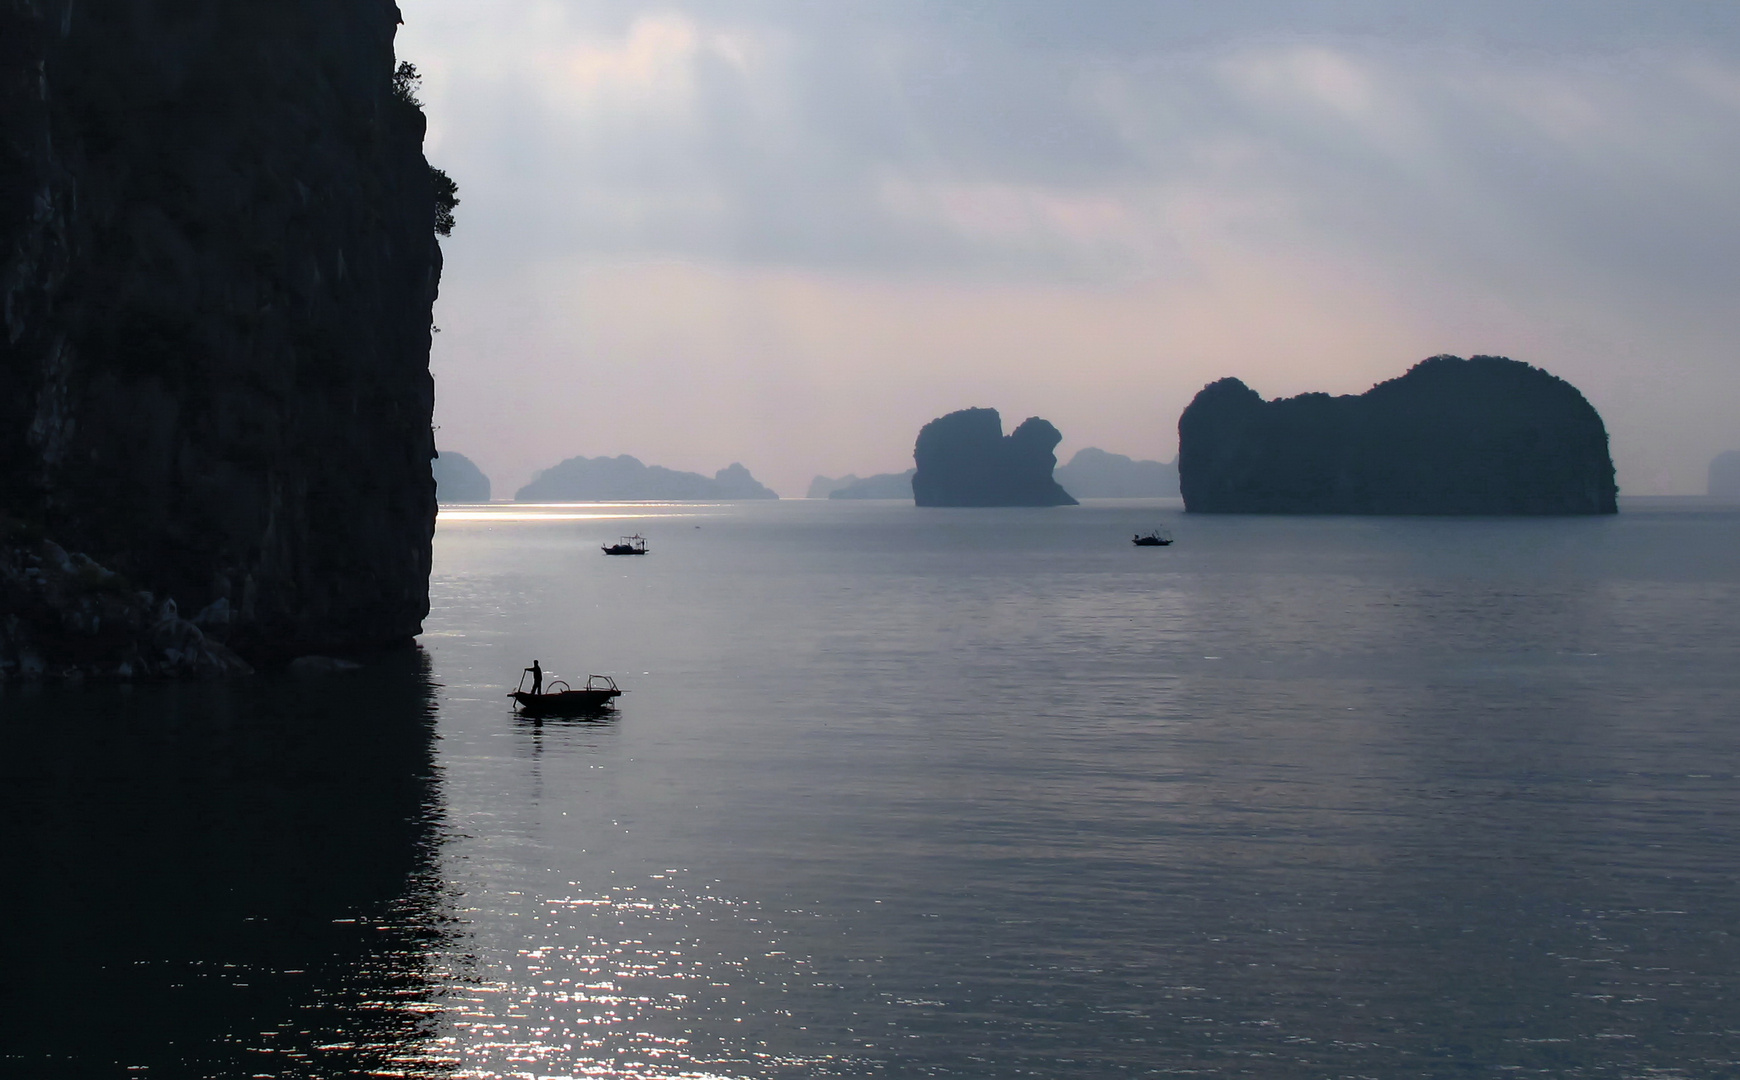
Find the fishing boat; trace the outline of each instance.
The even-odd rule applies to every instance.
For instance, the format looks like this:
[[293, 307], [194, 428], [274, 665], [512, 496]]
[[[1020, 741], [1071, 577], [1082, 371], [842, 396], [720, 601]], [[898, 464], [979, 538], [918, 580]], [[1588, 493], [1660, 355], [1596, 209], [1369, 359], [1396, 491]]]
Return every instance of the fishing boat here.
[[621, 537], [617, 543], [601, 545], [601, 549], [605, 555], [643, 555], [647, 553], [646, 541], [644, 536], [636, 535]]
[[594, 674], [588, 676], [586, 683], [581, 689], [572, 689], [566, 681], [559, 679], [553, 681], [548, 690], [540, 693], [531, 693], [519, 688], [508, 696], [513, 698], [522, 714], [535, 717], [585, 715], [609, 709], [623, 692], [610, 676]]
[[1166, 530], [1158, 528], [1144, 534], [1136, 534], [1133, 538], [1133, 543], [1137, 546], [1170, 546], [1174, 541], [1172, 537]]

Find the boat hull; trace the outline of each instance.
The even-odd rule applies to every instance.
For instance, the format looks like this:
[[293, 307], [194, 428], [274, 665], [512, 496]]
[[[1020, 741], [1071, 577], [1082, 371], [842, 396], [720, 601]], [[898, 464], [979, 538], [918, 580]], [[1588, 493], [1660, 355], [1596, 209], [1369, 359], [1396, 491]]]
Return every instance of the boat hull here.
[[512, 695], [522, 713], [532, 716], [569, 716], [595, 713], [611, 708], [615, 698], [623, 692], [618, 689], [579, 689], [552, 693], [534, 694], [516, 690]]

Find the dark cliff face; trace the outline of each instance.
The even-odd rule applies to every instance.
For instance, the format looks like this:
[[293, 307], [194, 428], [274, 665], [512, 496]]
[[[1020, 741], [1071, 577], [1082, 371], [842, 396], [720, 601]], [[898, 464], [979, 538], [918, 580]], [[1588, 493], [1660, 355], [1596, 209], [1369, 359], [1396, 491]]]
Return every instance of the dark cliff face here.
[[425, 613], [435, 495], [431, 472], [430, 317], [440, 270], [431, 175], [422, 155], [423, 115], [393, 84], [396, 6], [385, 0], [0, 0], [0, 454], [0, 512], [192, 612], [226, 599], [234, 646], [255, 655], [382, 644], [416, 634]]
[[927, 423], [918, 435], [914, 454], [916, 469], [911, 480], [914, 502], [920, 506], [1040, 506], [1074, 505], [1076, 501], [1052, 478], [1056, 462], [1054, 451], [1062, 436], [1052, 424], [1038, 417], [1029, 418], [1007, 436], [1003, 436], [1000, 416], [996, 409], [974, 408], [958, 411]]
[[1616, 512], [1616, 490], [1606, 431], [1598, 414], [1573, 386], [1539, 369], [1506, 358], [1438, 356], [1422, 362], [1401, 377], [1377, 385], [1363, 395], [1335, 397], [1320, 393], [1267, 402], [1235, 378], [1222, 379], [1201, 391], [1180, 418], [1180, 486], [1187, 510], [1195, 512], [1498, 515], [1596, 514]]

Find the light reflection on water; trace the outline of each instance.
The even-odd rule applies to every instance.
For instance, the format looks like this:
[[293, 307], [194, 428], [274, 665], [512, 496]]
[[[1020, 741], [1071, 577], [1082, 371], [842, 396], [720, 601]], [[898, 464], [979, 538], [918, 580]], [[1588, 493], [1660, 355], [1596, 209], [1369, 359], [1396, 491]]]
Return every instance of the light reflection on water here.
[[[1737, 915], [1720, 838], [1735, 826], [1734, 654], [1740, 578], [1729, 548], [1737, 518], [1511, 522], [1183, 519], [1159, 559], [1126, 544], [1155, 507], [925, 514], [906, 507], [780, 505], [732, 509], [700, 524], [638, 520], [655, 555], [630, 562], [598, 558], [583, 527], [533, 523], [520, 533], [443, 532], [429, 645], [444, 688], [442, 757], [454, 836], [443, 864], [467, 926], [470, 976], [456, 975], [440, 1044], [463, 1076], [1453, 1076], [1502, 1069], [1538, 1074], [1727, 1076], [1737, 1052], [1724, 926]], [[493, 689], [532, 658], [616, 675], [631, 691], [611, 724], [534, 726], [508, 720]]]
[[425, 1076], [442, 1069], [426, 1038], [443, 1009], [434, 996], [435, 977], [451, 923], [444, 914], [445, 890], [433, 871], [442, 820], [433, 761], [432, 691], [421, 655], [401, 651], [337, 679], [266, 676], [228, 684], [0, 686], [0, 971], [0, 1075], [45, 1080], [99, 1076], [231, 1077]]
[[[681, 870], [650, 875], [647, 884], [618, 886], [605, 895], [532, 896], [516, 892], [479, 898], [484, 904], [460, 911], [460, 917], [494, 922], [506, 915], [518, 919], [537, 944], [523, 945], [486, 970], [455, 979], [445, 997], [448, 1031], [433, 1044], [465, 1077], [504, 1078], [534, 1074], [655, 1078], [740, 1076], [820, 1065], [824, 1059], [771, 1051], [765, 1042], [694, 1031], [694, 1017], [704, 1017], [718, 1024], [743, 1025], [761, 1005], [744, 996], [743, 983], [753, 981], [757, 994], [786, 993], [804, 979], [805, 960], [786, 958], [779, 938], [752, 905], [695, 888]], [[735, 956], [708, 943], [705, 928], [726, 921], [746, 924], [764, 947], [757, 957]]]
[[[1174, 549], [1132, 549], [1128, 534], [1166, 515], [1155, 505], [955, 513], [823, 504], [593, 509], [627, 519], [512, 520], [516, 506], [440, 522], [426, 653], [323, 679], [164, 687], [0, 688], [0, 961], [0, 1074], [193, 1076], [732, 1077], [1474, 1076], [1727, 1077], [1740, 1074], [1740, 904], [1731, 845], [1740, 828], [1740, 513], [1631, 512], [1603, 522], [1178, 518]], [[617, 715], [594, 722], [514, 719], [504, 693], [534, 656], [550, 671], [612, 673], [628, 690]], [[595, 546], [606, 529], [648, 534], [647, 558], [605, 559]]]

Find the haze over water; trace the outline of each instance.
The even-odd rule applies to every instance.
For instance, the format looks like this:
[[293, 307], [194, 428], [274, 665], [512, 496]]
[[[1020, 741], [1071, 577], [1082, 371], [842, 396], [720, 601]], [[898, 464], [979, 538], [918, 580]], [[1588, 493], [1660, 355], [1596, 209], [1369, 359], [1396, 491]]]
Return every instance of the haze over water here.
[[[922, 511], [894, 503], [445, 508], [437, 530], [433, 603], [420, 661], [311, 682], [272, 678], [235, 686], [6, 690], [3, 808], [39, 839], [3, 842], [28, 887], [5, 933], [33, 929], [0, 1020], [1, 1069], [56, 1076], [44, 1062], [110, 1060], [158, 1075], [327, 1075], [353, 1065], [482, 1077], [1045, 1076], [1733, 1076], [1740, 1054], [1734, 862], [1740, 673], [1740, 511], [1634, 500], [1614, 519], [1497, 520], [1185, 517], [1170, 503], [1102, 503], [1057, 510]], [[534, 657], [557, 676], [609, 672], [630, 692], [606, 723], [516, 720], [503, 696]], [[68, 1000], [112, 1000], [118, 986], [161, 1009], [94, 1041], [63, 1010]], [[604, 558], [597, 544], [636, 531], [650, 539], [646, 558]], [[1165, 520], [1176, 546], [1136, 550], [1129, 535]], [[264, 754], [297, 765], [259, 791]], [[126, 844], [89, 841], [97, 825], [121, 823]], [[177, 1011], [192, 985], [204, 1008]]]

